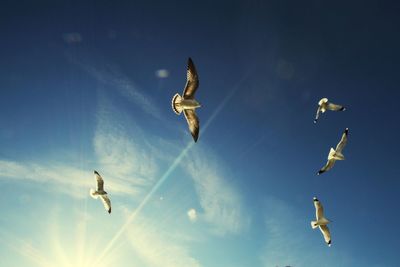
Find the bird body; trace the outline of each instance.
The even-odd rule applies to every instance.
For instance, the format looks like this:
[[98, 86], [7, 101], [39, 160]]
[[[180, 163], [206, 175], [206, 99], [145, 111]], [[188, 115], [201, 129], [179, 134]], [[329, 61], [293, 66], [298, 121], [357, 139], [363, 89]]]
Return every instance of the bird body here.
[[172, 102], [172, 106], [175, 113], [178, 115], [184, 110], [192, 109], [193, 110], [202, 106], [200, 104], [197, 100], [193, 99], [186, 99], [182, 97], [177, 93], [173, 98]]
[[335, 160], [344, 160], [345, 158], [344, 156], [341, 152], [337, 151], [333, 148], [331, 148], [328, 156], [328, 160], [334, 159]]
[[324, 217], [321, 218], [315, 221], [311, 221], [311, 225], [313, 229], [317, 228], [318, 226], [327, 225], [329, 222], [330, 224], [330, 221]]
[[107, 195], [107, 192], [103, 191], [97, 191], [93, 189], [90, 189], [90, 194], [93, 198], [97, 199], [98, 197], [103, 195]]

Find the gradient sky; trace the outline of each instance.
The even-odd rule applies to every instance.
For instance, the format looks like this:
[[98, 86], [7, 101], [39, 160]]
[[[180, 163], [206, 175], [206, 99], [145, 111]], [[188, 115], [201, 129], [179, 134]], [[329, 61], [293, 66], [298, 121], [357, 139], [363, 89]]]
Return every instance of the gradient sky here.
[[[381, 1], [342, 1], [331, 3], [320, 1], [182, 1], [38, 1], [9, 1], [0, 7], [0, 195], [2, 214], [0, 218], [0, 266], [119, 267], [280, 267], [289, 265], [296, 267], [352, 267], [356, 266], [399, 267], [398, 242], [400, 236], [397, 197], [400, 192], [399, 169], [400, 130], [399, 119], [400, 5]], [[198, 143], [194, 144], [183, 116], [176, 116], [171, 107], [171, 98], [177, 92], [181, 93], [185, 84], [187, 59], [190, 55], [199, 72], [200, 86], [195, 96], [202, 105], [197, 111], [201, 125]], [[315, 174], [325, 163], [330, 147], [335, 147], [345, 127], [349, 127], [349, 142], [343, 153], [347, 158], [321, 177]], [[332, 247], [327, 247], [320, 232], [309, 227], [315, 213], [312, 199], [315, 195], [319, 198], [331, 223]], [[93, 169], [101, 173], [114, 208], [110, 216], [100, 202], [89, 197], [89, 189], [94, 186]], [[349, 108], [344, 112], [327, 112], [321, 116], [317, 125], [313, 124], [317, 103], [322, 96]], [[161, 69], [168, 70], [168, 77], [157, 77], [156, 72]]]

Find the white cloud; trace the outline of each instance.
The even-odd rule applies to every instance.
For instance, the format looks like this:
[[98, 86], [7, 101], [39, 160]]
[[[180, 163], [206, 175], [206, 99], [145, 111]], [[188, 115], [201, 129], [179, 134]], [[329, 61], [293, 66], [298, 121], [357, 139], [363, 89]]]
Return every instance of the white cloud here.
[[286, 266], [286, 265], [295, 266], [303, 266], [308, 262], [305, 259], [308, 255], [302, 255], [303, 250], [299, 249], [305, 245], [302, 233], [305, 229], [301, 226], [305, 226], [296, 218], [294, 211], [282, 201], [271, 197], [266, 200], [265, 219], [265, 224], [267, 232], [266, 240], [267, 240], [263, 253], [262, 258], [265, 267]]
[[199, 261], [189, 254], [189, 250], [190, 248], [187, 242], [176, 235], [171, 235], [170, 230], [156, 225], [152, 222], [142, 217], [135, 221], [132, 226], [127, 231], [127, 235], [131, 245], [142, 260], [148, 264], [148, 266], [157, 267], [201, 267]]
[[160, 69], [156, 71], [156, 76], [159, 78], [164, 79], [162, 78], [166, 78], [170, 75], [169, 74], [168, 70], [164, 69]]
[[70, 55], [66, 57], [73, 63], [80, 67], [90, 75], [98, 81], [105, 85], [111, 86], [113, 90], [117, 90], [121, 95], [143, 110], [143, 111], [157, 119], [162, 119], [162, 113], [158, 107], [157, 103], [147, 94], [140, 89], [138, 85], [134, 83], [131, 79], [120, 72], [116, 67], [112, 66], [107, 66], [107, 68], [96, 67], [91, 64], [86, 63], [73, 57]]
[[[79, 198], [87, 197], [89, 194], [82, 194], [82, 190], [87, 190], [88, 193], [90, 188], [95, 186], [95, 183], [92, 170], [83, 170], [65, 165], [55, 164], [44, 164], [25, 162], [18, 162], [14, 161], [0, 160], [0, 178], [5, 179], [13, 179], [29, 181], [45, 184], [49, 183], [50, 187], [45, 189], [51, 189]], [[110, 191], [116, 194], [134, 194], [135, 190], [130, 186], [118, 181], [115, 181], [111, 180], [106, 180], [106, 186], [111, 189]]]
[[151, 141], [151, 136], [146, 136], [142, 131], [126, 118], [119, 118], [123, 115], [104, 98], [99, 103], [99, 107], [97, 119], [97, 125], [93, 141], [94, 150], [99, 165], [103, 172], [123, 183], [130, 184], [135, 187], [136, 191], [142, 193], [146, 192], [148, 187], [153, 183], [158, 174], [158, 163], [161, 156], [159, 151], [155, 151]]
[[[311, 197], [309, 203], [309, 217], [300, 215], [297, 210], [278, 198], [268, 197], [265, 201], [265, 224], [266, 230], [265, 245], [262, 251], [261, 259], [264, 267], [289, 266], [303, 267], [338, 266], [355, 266], [357, 265], [353, 258], [345, 251], [337, 247], [327, 247], [318, 228], [314, 230], [310, 228], [310, 222], [315, 214]], [[334, 240], [334, 230], [330, 229]]]
[[197, 213], [195, 209], [192, 208], [187, 211], [187, 215], [188, 217], [191, 222], [195, 222], [197, 219]]
[[191, 153], [190, 156], [191, 160], [186, 164], [185, 168], [192, 178], [195, 184], [195, 188], [199, 198], [200, 204], [203, 210], [203, 214], [200, 213], [202, 220], [203, 220], [212, 225], [212, 232], [218, 235], [223, 235], [229, 233], [238, 233], [248, 226], [249, 222], [249, 218], [242, 211], [240, 195], [235, 188], [228, 183], [223, 177], [215, 162], [217, 162], [210, 152], [206, 154], [197, 150], [196, 153]]

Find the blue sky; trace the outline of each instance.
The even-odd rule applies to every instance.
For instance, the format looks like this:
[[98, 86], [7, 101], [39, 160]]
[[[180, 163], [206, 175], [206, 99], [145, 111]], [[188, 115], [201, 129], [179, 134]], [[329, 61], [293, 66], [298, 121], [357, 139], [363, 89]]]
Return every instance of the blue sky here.
[[[195, 267], [356, 266], [392, 267], [400, 265], [396, 248], [400, 233], [394, 222], [399, 221], [396, 198], [400, 190], [399, 172], [395, 165], [399, 160], [398, 63], [400, 59], [398, 5], [373, 1], [328, 4], [315, 1], [297, 3], [286, 1], [203, 1], [198, 3], [129, 1], [116, 3], [108, 1], [60, 2], [43, 1], [39, 3], [3, 3], [0, 13], [0, 180], [2, 211], [0, 222], [0, 266], [86, 266]], [[197, 110], [201, 126], [199, 141], [194, 145], [183, 116], [176, 116], [171, 107], [171, 98], [176, 92], [181, 93], [185, 83], [187, 59], [190, 55], [199, 72], [200, 86], [195, 96], [203, 106]], [[320, 231], [311, 229], [310, 222], [316, 216], [312, 200], [316, 195], [324, 205], [326, 216], [331, 219], [332, 248], [326, 247]], [[337, 163], [332, 170], [320, 176], [315, 174], [325, 163], [329, 148], [336, 146], [345, 127], [350, 129], [345, 161]], [[108, 216], [100, 202], [89, 197], [89, 189], [94, 186], [93, 169], [103, 174], [114, 212]], [[322, 115], [317, 125], [313, 124], [317, 103], [322, 96], [346, 106], [348, 110], [340, 113], [328, 112]], [[168, 78], [157, 77], [156, 70], [168, 70]]]

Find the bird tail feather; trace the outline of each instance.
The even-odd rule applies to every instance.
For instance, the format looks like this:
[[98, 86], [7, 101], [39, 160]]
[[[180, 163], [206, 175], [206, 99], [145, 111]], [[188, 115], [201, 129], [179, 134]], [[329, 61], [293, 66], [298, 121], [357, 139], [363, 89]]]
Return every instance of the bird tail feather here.
[[97, 195], [94, 189], [90, 189], [90, 196], [95, 199], [99, 198], [98, 197], [98, 193]]
[[173, 110], [177, 115], [181, 114], [181, 113], [183, 110], [180, 104], [181, 104], [182, 99], [180, 95], [177, 92], [172, 99], [172, 108]]
[[311, 225], [312, 229], [314, 229], [318, 227], [317, 222], [315, 221], [311, 221]]

